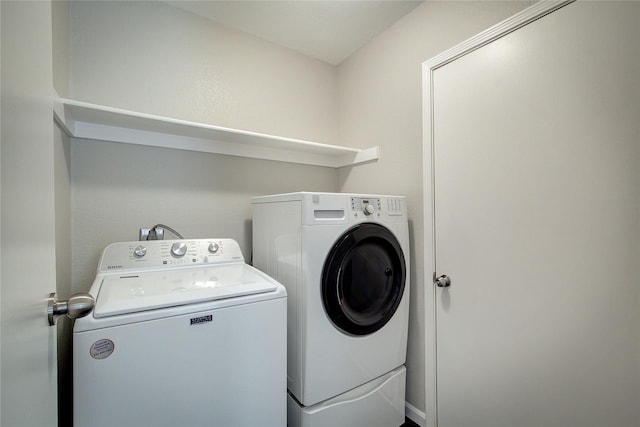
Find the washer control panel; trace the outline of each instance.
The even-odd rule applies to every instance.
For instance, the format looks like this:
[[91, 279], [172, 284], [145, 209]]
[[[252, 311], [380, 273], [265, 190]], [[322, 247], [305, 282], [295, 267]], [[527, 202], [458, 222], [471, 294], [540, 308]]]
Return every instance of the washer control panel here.
[[138, 269], [149, 269], [186, 266], [200, 266], [210, 264], [237, 262], [244, 262], [244, 258], [237, 242], [232, 239], [192, 239], [190, 240], [163, 240], [120, 242], [111, 244], [105, 248], [98, 267], [98, 272]]

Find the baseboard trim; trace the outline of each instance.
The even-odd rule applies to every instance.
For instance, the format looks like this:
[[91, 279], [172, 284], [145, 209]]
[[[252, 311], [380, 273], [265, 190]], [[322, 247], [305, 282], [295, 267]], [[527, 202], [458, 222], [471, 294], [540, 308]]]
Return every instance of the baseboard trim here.
[[421, 427], [426, 427], [426, 414], [416, 408], [412, 405], [405, 401], [405, 415], [410, 419]]

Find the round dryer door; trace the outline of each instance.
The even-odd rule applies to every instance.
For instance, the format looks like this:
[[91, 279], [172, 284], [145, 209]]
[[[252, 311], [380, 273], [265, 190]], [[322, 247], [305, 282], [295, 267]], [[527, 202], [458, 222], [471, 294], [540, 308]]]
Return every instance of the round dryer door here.
[[337, 328], [346, 333], [354, 335], [367, 335], [379, 330], [392, 318], [402, 298], [406, 279], [406, 268], [404, 256], [399, 243], [395, 237], [386, 227], [373, 223], [363, 223], [345, 232], [338, 240], [329, 253], [323, 267], [322, 282], [322, 297], [325, 310], [329, 318]]

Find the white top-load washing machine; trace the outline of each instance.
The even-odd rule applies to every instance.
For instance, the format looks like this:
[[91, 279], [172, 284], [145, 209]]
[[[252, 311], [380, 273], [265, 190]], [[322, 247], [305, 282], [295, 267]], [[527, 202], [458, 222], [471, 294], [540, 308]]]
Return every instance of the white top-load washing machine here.
[[180, 426], [284, 426], [286, 421], [286, 290], [278, 282], [245, 263], [239, 245], [232, 239], [196, 239], [114, 243], [104, 249], [90, 294], [96, 299], [93, 313], [75, 321], [73, 333], [74, 397], [74, 423], [76, 427], [99, 426], [173, 427]]
[[253, 265], [275, 278], [288, 289], [288, 352], [289, 426], [355, 425], [373, 427], [399, 425], [404, 422], [405, 367], [409, 306], [409, 237], [405, 198], [398, 196], [303, 192], [253, 198]]

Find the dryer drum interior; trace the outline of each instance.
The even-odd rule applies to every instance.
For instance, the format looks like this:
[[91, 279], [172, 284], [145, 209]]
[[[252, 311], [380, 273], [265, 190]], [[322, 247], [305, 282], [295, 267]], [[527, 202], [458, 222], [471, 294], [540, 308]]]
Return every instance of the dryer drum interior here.
[[373, 223], [363, 223], [347, 231], [340, 237], [327, 256], [323, 269], [321, 290], [324, 307], [329, 318], [337, 328], [349, 334], [358, 335], [370, 334], [382, 328], [393, 316], [403, 296], [406, 277], [406, 268], [404, 256], [399, 243], [395, 237], [386, 227]]

